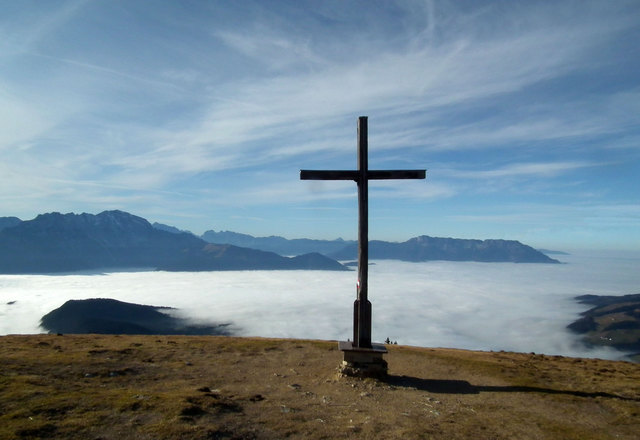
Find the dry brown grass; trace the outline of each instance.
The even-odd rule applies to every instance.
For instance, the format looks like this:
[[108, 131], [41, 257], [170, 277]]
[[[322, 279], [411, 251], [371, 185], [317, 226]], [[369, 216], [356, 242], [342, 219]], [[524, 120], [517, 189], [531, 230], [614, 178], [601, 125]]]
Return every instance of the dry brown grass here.
[[61, 336], [38, 335], [0, 337], [0, 439], [43, 438], [85, 439], [178, 439], [375, 438], [578, 439], [637, 438], [640, 431], [640, 365], [626, 362], [566, 358], [529, 354], [475, 352], [459, 350], [390, 346], [387, 357], [390, 375], [387, 381], [338, 377], [337, 368], [342, 358], [335, 342], [218, 337], [162, 336]]

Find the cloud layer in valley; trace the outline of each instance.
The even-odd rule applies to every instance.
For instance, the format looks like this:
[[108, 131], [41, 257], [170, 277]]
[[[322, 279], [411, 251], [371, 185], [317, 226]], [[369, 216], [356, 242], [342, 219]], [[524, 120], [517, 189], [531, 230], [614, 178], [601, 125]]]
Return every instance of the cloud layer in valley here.
[[[373, 303], [373, 338], [380, 342], [388, 337], [401, 344], [431, 347], [446, 347], [485, 350], [504, 350], [593, 357], [618, 358], [620, 353], [602, 349], [589, 350], [579, 345], [577, 337], [564, 328], [588, 307], [573, 301], [574, 296], [586, 294], [613, 295], [637, 293], [640, 277], [633, 268], [639, 263], [637, 258], [600, 258], [584, 255], [562, 257], [570, 264], [554, 265], [534, 264], [441, 262], [411, 263], [378, 260], [370, 268], [370, 297]], [[89, 275], [73, 274], [62, 276], [30, 275], [0, 275], [0, 334], [41, 332], [38, 326], [40, 317], [71, 299], [105, 297], [143, 304], [177, 307], [180, 315], [198, 322], [232, 323], [238, 335], [253, 336], [347, 340], [352, 334], [352, 303], [355, 298], [355, 272], [291, 271], [245, 271], [184, 273], [154, 272], [127, 272]]]

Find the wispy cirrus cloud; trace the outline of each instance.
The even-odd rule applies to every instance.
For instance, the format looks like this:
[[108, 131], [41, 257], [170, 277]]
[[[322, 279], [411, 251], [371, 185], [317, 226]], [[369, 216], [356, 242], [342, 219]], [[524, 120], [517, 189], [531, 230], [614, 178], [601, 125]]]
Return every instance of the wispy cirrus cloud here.
[[[594, 32], [593, 27], [555, 23], [552, 27], [524, 32], [515, 39], [476, 40], [460, 37], [434, 45], [412, 45], [400, 51], [378, 51], [375, 57], [325, 64], [314, 71], [298, 70], [248, 83], [230, 84], [226, 91], [234, 100], [215, 100], [197, 123], [178, 135], [185, 145], [204, 145], [213, 152], [217, 146], [235, 145], [249, 155], [256, 150], [254, 142], [271, 143], [276, 140], [286, 143], [288, 139], [298, 139], [297, 133], [304, 129], [310, 139], [318, 132], [324, 134], [333, 129], [337, 116], [352, 117], [365, 108], [369, 114], [389, 118], [382, 126], [389, 131], [379, 134], [381, 147], [431, 144], [439, 148], [449, 145], [461, 148], [472, 148], [479, 143], [483, 148], [492, 143], [504, 143], [534, 138], [558, 138], [593, 134], [597, 129], [591, 124], [567, 124], [568, 120], [552, 120], [542, 110], [537, 117], [526, 116], [529, 120], [492, 122], [475, 126], [464, 123], [438, 131], [441, 116], [437, 118], [430, 113], [471, 102], [473, 106], [494, 96], [517, 92], [545, 80], [564, 75], [593, 62], [587, 58], [590, 46], [610, 27], [603, 25], [601, 30]], [[342, 151], [344, 142], [336, 142], [334, 147], [316, 142], [311, 145], [299, 142], [282, 151], [297, 154], [317, 152], [327, 150]], [[259, 37], [238, 33], [238, 39], [247, 47], [258, 47], [265, 42]], [[569, 33], [579, 44], [562, 44]], [[225, 33], [226, 41], [235, 40], [231, 31]], [[411, 115], [408, 122], [403, 121], [404, 115]]]
[[[635, 2], [589, 3], [462, 4], [458, 2], [375, 2], [353, 3], [274, 3], [159, 5], [80, 2], [66, 2], [39, 8], [13, 6], [0, 19], [0, 109], [0, 150], [6, 178], [0, 184], [0, 198], [10, 210], [23, 193], [22, 210], [40, 211], [38, 206], [74, 199], [83, 206], [91, 198], [133, 209], [143, 193], [158, 205], [179, 203], [186, 216], [197, 217], [198, 197], [212, 207], [244, 204], [244, 209], [266, 209], [266, 200], [286, 211], [305, 201], [340, 200], [347, 196], [338, 187], [315, 193], [296, 181], [298, 168], [353, 168], [355, 164], [355, 123], [357, 115], [370, 115], [370, 162], [373, 167], [430, 168], [428, 182], [416, 187], [388, 182], [372, 185], [375, 196], [387, 200], [446, 201], [448, 206], [468, 206], [477, 192], [473, 181], [487, 179], [486, 210], [500, 209], [505, 192], [522, 196], [554, 191], [558, 198], [616, 197], [621, 204], [633, 201], [632, 191], [614, 192], [622, 179], [635, 174], [640, 134], [635, 120], [640, 100], [634, 46], [640, 14]], [[598, 185], [581, 176], [588, 169], [598, 170]], [[532, 179], [545, 177], [544, 186], [532, 187]], [[253, 212], [246, 217], [265, 217], [264, 213]]]
[[578, 169], [597, 166], [598, 164], [591, 162], [582, 161], [580, 162], [557, 162], [535, 163], [515, 163], [489, 170], [450, 170], [442, 171], [442, 174], [448, 177], [471, 179], [504, 178], [513, 177], [548, 177], [555, 176]]
[[5, 12], [13, 19], [9, 21], [3, 21], [0, 31], [0, 52], [1, 56], [13, 55], [32, 51], [43, 41], [53, 36], [62, 27], [76, 16], [88, 2], [87, 0], [74, 0], [60, 3], [59, 7], [49, 8], [25, 8], [17, 3], [5, 5]]

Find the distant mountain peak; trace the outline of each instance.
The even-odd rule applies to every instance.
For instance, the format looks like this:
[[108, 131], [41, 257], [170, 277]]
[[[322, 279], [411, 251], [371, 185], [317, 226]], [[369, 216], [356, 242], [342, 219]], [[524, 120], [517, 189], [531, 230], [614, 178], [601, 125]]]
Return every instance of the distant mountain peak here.
[[[426, 235], [421, 235], [402, 242], [391, 242], [376, 240], [369, 240], [369, 259], [394, 259], [413, 262], [437, 260], [462, 261], [536, 263], [559, 263], [531, 247], [514, 240], [494, 239], [461, 239], [446, 237], [434, 237]], [[213, 243], [225, 243], [275, 252], [284, 255], [298, 255], [304, 253], [316, 252], [338, 260], [351, 260], [357, 258], [357, 241], [333, 240], [287, 239], [278, 236], [266, 237], [259, 237], [228, 231], [219, 232], [207, 231], [201, 238]]]
[[176, 234], [187, 233], [192, 235], [196, 235], [191, 232], [186, 230], [181, 230], [173, 226], [168, 225], [156, 222], [152, 223], [153, 228]]
[[87, 219], [95, 219], [97, 224], [108, 224], [123, 228], [131, 228], [132, 225], [147, 229], [151, 229], [152, 225], [144, 218], [119, 210], [112, 210], [110, 211], [104, 211], [94, 216], [90, 214], [83, 213], [82, 216], [86, 216]]
[[206, 241], [187, 233], [174, 233], [155, 228], [144, 218], [119, 210], [109, 210], [96, 215], [85, 213], [80, 214], [55, 212], [39, 215], [33, 220], [21, 222], [13, 227], [0, 230], [0, 273], [43, 273], [98, 269], [149, 268], [188, 271], [231, 270], [317, 269], [328, 270], [348, 270], [336, 261], [326, 257], [319, 258], [293, 259], [272, 253], [236, 246], [228, 246], [214, 253]]
[[252, 248], [277, 253], [281, 255], [301, 255], [316, 252], [325, 255], [331, 254], [340, 250], [346, 245], [356, 241], [345, 241], [341, 238], [336, 240], [318, 240], [302, 238], [303, 239], [287, 239], [281, 236], [255, 237], [251, 235], [230, 231], [223, 231], [217, 232], [213, 230], [208, 230], [202, 236], [203, 239], [211, 243], [230, 244]]

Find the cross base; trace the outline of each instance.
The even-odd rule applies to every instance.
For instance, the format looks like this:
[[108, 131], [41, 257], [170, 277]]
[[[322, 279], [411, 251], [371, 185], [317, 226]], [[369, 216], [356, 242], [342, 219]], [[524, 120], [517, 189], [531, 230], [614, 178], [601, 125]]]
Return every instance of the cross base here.
[[372, 344], [371, 348], [354, 347], [352, 341], [339, 341], [339, 349], [344, 353], [344, 359], [340, 368], [340, 373], [346, 376], [384, 378], [387, 374], [387, 363], [382, 356], [388, 352], [383, 344]]

